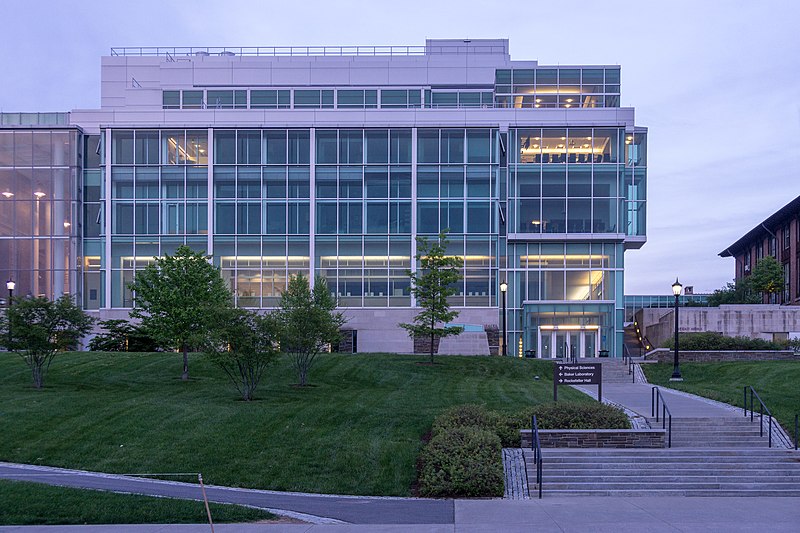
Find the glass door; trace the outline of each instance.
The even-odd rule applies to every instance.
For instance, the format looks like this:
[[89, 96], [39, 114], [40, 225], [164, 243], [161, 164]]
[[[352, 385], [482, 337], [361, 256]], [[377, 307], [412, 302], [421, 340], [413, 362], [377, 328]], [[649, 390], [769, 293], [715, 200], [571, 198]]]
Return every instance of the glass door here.
[[582, 332], [583, 336], [584, 344], [582, 356], [585, 357], [597, 357], [597, 353], [596, 351], [598, 331], [594, 330], [592, 331], [586, 331]]

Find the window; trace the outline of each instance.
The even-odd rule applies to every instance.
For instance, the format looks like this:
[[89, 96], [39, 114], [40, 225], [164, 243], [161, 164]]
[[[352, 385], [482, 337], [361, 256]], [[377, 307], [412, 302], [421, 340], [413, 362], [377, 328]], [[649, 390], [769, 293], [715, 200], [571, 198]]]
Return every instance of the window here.
[[203, 90], [183, 90], [182, 93], [182, 109], [200, 109], [204, 107], [203, 98]]
[[252, 90], [250, 93], [250, 109], [288, 109], [290, 106], [290, 90]]
[[333, 90], [294, 90], [294, 108], [333, 108]]
[[783, 237], [783, 246], [784, 250], [786, 250], [790, 248], [790, 227], [788, 224], [783, 227], [782, 233]]
[[399, 108], [420, 107], [420, 92], [417, 88], [410, 90], [381, 90], [381, 108]]
[[163, 109], [180, 109], [180, 91], [174, 90], [166, 90], [162, 92], [162, 105]]
[[769, 254], [777, 259], [777, 241], [776, 236], [772, 235], [769, 239]]
[[377, 90], [337, 90], [337, 108], [377, 108]]

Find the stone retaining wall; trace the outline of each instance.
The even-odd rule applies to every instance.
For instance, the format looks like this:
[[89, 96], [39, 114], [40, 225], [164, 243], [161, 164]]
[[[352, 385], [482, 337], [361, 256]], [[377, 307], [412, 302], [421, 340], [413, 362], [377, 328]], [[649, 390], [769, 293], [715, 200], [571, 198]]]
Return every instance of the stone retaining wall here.
[[[728, 351], [724, 350], [716, 351], [689, 351], [679, 350], [679, 357], [681, 362], [716, 362], [739, 361], [795, 360], [800, 361], [800, 356], [796, 356], [792, 350], [737, 351]], [[666, 348], [659, 348], [645, 355], [645, 360], [651, 360], [661, 362], [672, 362], [674, 357], [674, 352]]]
[[[665, 429], [633, 429], [629, 430], [609, 429], [568, 430], [563, 429], [556, 429], [552, 430], [539, 430], [540, 443], [542, 448], [665, 448]], [[520, 430], [522, 448], [531, 448], [531, 430]]]

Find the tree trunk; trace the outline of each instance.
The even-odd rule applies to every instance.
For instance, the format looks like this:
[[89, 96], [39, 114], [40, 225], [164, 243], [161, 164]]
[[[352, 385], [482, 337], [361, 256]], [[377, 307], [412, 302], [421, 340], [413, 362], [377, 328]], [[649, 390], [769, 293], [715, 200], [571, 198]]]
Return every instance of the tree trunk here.
[[299, 377], [299, 386], [304, 386], [306, 385], [307, 377], [307, 369], [303, 367], [300, 368]]
[[430, 363], [433, 364], [434, 362], [434, 347], [435, 335], [433, 332], [433, 330], [435, 326], [435, 322], [433, 319], [431, 322], [431, 328], [432, 334], [431, 332], [430, 347]]
[[183, 346], [183, 367], [182, 380], [187, 382], [189, 378], [188, 363], [188, 347], [185, 343]]
[[37, 389], [42, 389], [43, 385], [42, 367], [35, 364], [32, 367], [34, 386]]

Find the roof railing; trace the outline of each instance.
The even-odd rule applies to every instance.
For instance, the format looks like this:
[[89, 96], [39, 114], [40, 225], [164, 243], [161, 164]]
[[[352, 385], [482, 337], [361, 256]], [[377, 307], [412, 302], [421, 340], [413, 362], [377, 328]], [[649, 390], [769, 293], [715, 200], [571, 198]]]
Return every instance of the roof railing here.
[[378, 46], [283, 46], [261, 47], [112, 47], [110, 56], [165, 56], [169, 62], [193, 56], [260, 56], [271, 57], [294, 56], [423, 56], [427, 53], [440, 54], [444, 53], [453, 54], [493, 54], [504, 53], [503, 48], [497, 45], [487, 44], [470, 44], [469, 46], [453, 47], [399, 46], [394, 45]]

